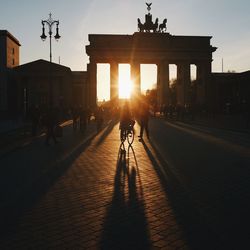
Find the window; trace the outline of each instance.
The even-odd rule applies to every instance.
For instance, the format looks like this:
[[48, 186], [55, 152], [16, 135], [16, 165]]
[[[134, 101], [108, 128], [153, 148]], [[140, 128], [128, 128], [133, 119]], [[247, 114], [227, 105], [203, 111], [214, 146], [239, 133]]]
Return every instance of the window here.
[[15, 65], [15, 59], [13, 57], [12, 61], [12, 65]]
[[16, 53], [15, 52], [15, 49], [13, 47], [12, 49], [12, 54]]

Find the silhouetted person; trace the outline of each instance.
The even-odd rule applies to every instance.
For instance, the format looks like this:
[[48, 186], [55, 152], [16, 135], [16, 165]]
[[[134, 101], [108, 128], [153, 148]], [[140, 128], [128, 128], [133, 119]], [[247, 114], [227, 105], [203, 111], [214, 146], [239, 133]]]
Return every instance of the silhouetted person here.
[[129, 129], [129, 127], [133, 128], [135, 122], [133, 118], [132, 113], [129, 106], [129, 103], [126, 101], [121, 110], [120, 115], [120, 124], [119, 126], [121, 138], [123, 134], [123, 131]]
[[140, 111], [140, 132], [139, 139], [140, 137], [139, 141], [142, 141], [143, 137], [144, 129], [146, 132], [147, 138], [149, 138], [149, 131], [148, 127], [149, 115], [149, 107], [147, 103], [143, 103], [140, 108], [141, 108]]
[[88, 125], [89, 121], [90, 123], [91, 111], [89, 107], [88, 106], [86, 109], [86, 117], [87, 121], [86, 119]]
[[96, 124], [97, 128], [97, 132], [98, 132], [100, 131], [103, 124], [104, 119], [103, 114], [104, 116], [103, 111], [103, 110], [100, 106], [99, 108], [97, 108], [95, 115]]
[[54, 111], [55, 110], [49, 109], [46, 114], [45, 120], [46, 128], [46, 140], [45, 144], [47, 145], [51, 145], [49, 143], [51, 138], [53, 139], [54, 143], [57, 143], [56, 137], [54, 131], [55, 127], [57, 123]]
[[172, 104], [170, 104], [169, 107], [169, 118], [172, 119], [173, 119], [173, 110], [174, 108]]
[[80, 117], [80, 130], [83, 134], [85, 132], [87, 124], [87, 113], [85, 109], [83, 108], [80, 109], [80, 115], [79, 113]]

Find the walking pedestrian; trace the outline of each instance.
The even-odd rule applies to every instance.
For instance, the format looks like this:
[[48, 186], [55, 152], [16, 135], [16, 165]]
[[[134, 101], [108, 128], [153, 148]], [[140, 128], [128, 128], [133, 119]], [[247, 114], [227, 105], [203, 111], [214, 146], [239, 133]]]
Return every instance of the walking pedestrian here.
[[97, 132], [99, 132], [101, 130], [104, 120], [103, 113], [103, 109], [102, 107], [98, 107], [95, 113], [95, 117], [96, 123]]
[[46, 130], [46, 139], [45, 144], [47, 145], [51, 145], [49, 144], [51, 137], [56, 145], [57, 141], [58, 142], [55, 135], [54, 131], [56, 124], [56, 119], [54, 111], [55, 110], [49, 109], [46, 114], [45, 120]]
[[144, 129], [146, 132], [147, 137], [149, 140], [149, 131], [148, 127], [149, 115], [149, 107], [147, 103], [143, 103], [141, 106], [141, 109], [139, 110], [140, 130], [140, 135], [137, 137], [139, 137], [139, 141], [142, 141], [143, 139]]
[[86, 110], [82, 107], [81, 106], [80, 113], [80, 131], [84, 134], [86, 129], [87, 123], [87, 115]]

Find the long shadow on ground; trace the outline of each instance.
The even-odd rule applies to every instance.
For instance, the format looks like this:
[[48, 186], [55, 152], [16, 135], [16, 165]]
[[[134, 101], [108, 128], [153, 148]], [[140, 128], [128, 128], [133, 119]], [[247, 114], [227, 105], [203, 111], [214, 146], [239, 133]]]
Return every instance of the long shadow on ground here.
[[[10, 236], [10, 234], [15, 233], [15, 229], [18, 224], [19, 220], [27, 209], [33, 207], [48, 191], [60, 177], [67, 171], [78, 156], [83, 153], [90, 144], [96, 135], [89, 136], [84, 142], [76, 147], [65, 156], [60, 159], [55, 159], [54, 162], [45, 167], [47, 171], [43, 174], [40, 175], [38, 179], [31, 181], [30, 179], [28, 184], [26, 184], [20, 192], [19, 196], [12, 200], [12, 201], [5, 204], [1, 204], [0, 212], [1, 230], [1, 234], [0, 238], [3, 237], [3, 239], [6, 235]], [[11, 181], [10, 179], [5, 181]]]
[[[113, 197], [104, 222], [102, 237], [100, 243], [100, 249], [144, 249], [146, 250], [151, 248], [149, 240], [147, 221], [145, 215], [145, 210], [142, 194], [137, 184], [140, 183], [139, 177], [138, 167], [135, 154], [132, 146], [125, 150], [124, 144], [122, 143], [119, 149], [116, 171], [114, 182], [114, 188]], [[135, 164], [131, 164], [129, 158], [132, 155]]]
[[[170, 170], [168, 171], [168, 167], [155, 148], [151, 145], [149, 145], [143, 141], [142, 142], [145, 150], [158, 176], [162, 186], [165, 190], [165, 194], [170, 201], [172, 207], [178, 224], [181, 225], [189, 248], [198, 250], [203, 249], [211, 250], [222, 249], [222, 244], [219, 238], [206, 224], [199, 212], [194, 209], [193, 202], [187, 191], [183, 186], [181, 186], [175, 175]], [[166, 170], [167, 171], [163, 171], [163, 165]]]
[[118, 120], [111, 120], [105, 128], [98, 140], [96, 144], [96, 146], [100, 146], [105, 139], [111, 132], [113, 128], [118, 122]]
[[[159, 151], [158, 158], [163, 157], [162, 164], [167, 175], [170, 188], [170, 183], [175, 183], [180, 186], [180, 191], [187, 194], [185, 195], [190, 202], [190, 208], [192, 208], [197, 219], [201, 221], [200, 231], [210, 235], [210, 241], [216, 243], [218, 238], [222, 246], [220, 249], [244, 249], [249, 248], [249, 238], [250, 232], [249, 228], [250, 216], [250, 208], [249, 189], [250, 187], [249, 150], [240, 148], [233, 143], [232, 149], [226, 144], [222, 146], [213, 141], [206, 140], [202, 140], [198, 137], [193, 137], [191, 133], [196, 133], [196, 128], [188, 127], [189, 133], [183, 133], [179, 128], [186, 127], [178, 125], [176, 132], [171, 126], [165, 127], [161, 126], [162, 122], [157, 129], [161, 129], [165, 128], [163, 137], [164, 141], [154, 136], [150, 144], [145, 144], [152, 154], [152, 146], [155, 152]], [[206, 233], [205, 226], [209, 227], [210, 232]], [[169, 160], [169, 165], [163, 162]], [[213, 139], [217, 139], [217, 134]], [[223, 137], [226, 134], [222, 132]], [[197, 235], [194, 231], [193, 235]], [[189, 236], [192, 237], [192, 232]]]

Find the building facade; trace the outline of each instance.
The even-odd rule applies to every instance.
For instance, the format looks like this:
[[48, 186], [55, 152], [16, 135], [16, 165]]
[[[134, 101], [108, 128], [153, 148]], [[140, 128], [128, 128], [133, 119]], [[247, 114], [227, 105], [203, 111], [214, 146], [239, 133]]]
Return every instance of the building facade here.
[[46, 107], [50, 105], [61, 107], [63, 109], [67, 108], [71, 105], [72, 99], [72, 80], [71, 71], [68, 67], [46, 61], [42, 59], [35, 61], [15, 67], [12, 71], [10, 84], [11, 86], [11, 92], [10, 99], [11, 103], [9, 105], [12, 113], [17, 114], [22, 114], [25, 116], [30, 109], [36, 106], [42, 107]]
[[3, 115], [8, 113], [9, 105], [9, 96], [8, 98], [10, 90], [8, 84], [10, 80], [11, 69], [19, 65], [19, 47], [21, 46], [18, 40], [10, 33], [6, 30], [0, 30], [0, 114]]
[[72, 71], [72, 97], [73, 95], [72, 104], [73, 106], [77, 106], [88, 107], [89, 105], [88, 89], [87, 78], [87, 71]]
[[87, 78], [87, 72], [81, 71], [73, 71], [68, 67], [59, 64], [53, 63], [41, 59], [36, 61], [35, 61], [15, 67], [12, 71], [10, 85], [11, 83], [11, 94], [10, 98], [11, 102], [10, 106], [12, 114], [20, 114], [25, 117], [32, 108], [37, 107], [45, 108], [51, 105], [67, 112], [72, 106], [80, 106], [87, 107], [87, 86], [86, 82]]
[[73, 71], [68, 67], [58, 64], [49, 62], [41, 59], [21, 65], [20, 64], [19, 51], [20, 43], [13, 35], [6, 30], [0, 30], [0, 111], [1, 117], [5, 118], [26, 117], [30, 109], [36, 106], [43, 107], [51, 105], [59, 107], [66, 110], [73, 106], [83, 106], [87, 107], [89, 99], [88, 95], [87, 72], [83, 71]]
[[250, 112], [250, 71], [247, 71], [239, 73], [212, 73], [213, 95], [214, 110], [218, 113], [235, 114]]

